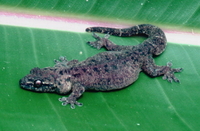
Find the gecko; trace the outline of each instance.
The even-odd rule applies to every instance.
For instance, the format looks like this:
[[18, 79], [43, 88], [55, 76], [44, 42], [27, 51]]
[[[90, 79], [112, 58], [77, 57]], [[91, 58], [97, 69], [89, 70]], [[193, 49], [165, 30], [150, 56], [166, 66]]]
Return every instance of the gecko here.
[[[127, 28], [117, 29], [119, 28], [97, 27], [90, 27], [86, 29], [86, 32], [93, 32], [93, 35], [96, 41], [90, 42], [92, 41], [86, 42], [91, 46], [98, 49], [105, 47], [107, 51], [102, 52], [90, 57], [83, 61], [79, 61], [75, 59], [70, 61], [67, 60], [66, 57], [62, 57], [58, 60], [54, 60], [55, 62], [55, 67], [38, 68], [38, 67], [31, 69], [30, 73], [24, 77], [19, 81], [21, 88], [32, 91], [39, 92], [50, 92], [59, 94], [64, 95], [69, 94], [69, 96], [60, 98], [59, 99], [63, 106], [69, 104], [73, 110], [76, 106], [80, 106], [84, 105], [76, 100], [86, 91], [92, 90], [97, 91], [109, 91], [122, 89], [129, 86], [137, 80], [139, 75], [141, 71], [144, 72], [151, 77], [163, 76], [163, 79], [172, 82], [181, 82], [173, 73], [180, 72], [184, 69], [182, 68], [171, 68], [172, 64], [173, 63], [169, 62], [163, 66], [159, 66], [155, 64], [153, 57], [161, 54], [165, 50], [167, 43], [166, 37], [163, 31], [158, 27], [153, 25], [147, 24], [142, 24]], [[136, 35], [146, 35], [147, 39], [140, 44], [127, 46], [123, 45], [117, 45], [108, 39], [111, 35], [125, 37], [130, 37]], [[94, 32], [99, 33], [103, 33], [106, 35], [102, 38], [95, 34]]]

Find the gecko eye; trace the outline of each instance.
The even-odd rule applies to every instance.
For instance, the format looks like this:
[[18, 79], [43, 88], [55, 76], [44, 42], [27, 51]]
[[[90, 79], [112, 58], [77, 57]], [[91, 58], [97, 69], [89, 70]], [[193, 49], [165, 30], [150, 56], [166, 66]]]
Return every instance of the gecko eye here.
[[35, 81], [34, 82], [34, 87], [38, 88], [42, 86], [42, 81], [38, 80], [37, 80]]

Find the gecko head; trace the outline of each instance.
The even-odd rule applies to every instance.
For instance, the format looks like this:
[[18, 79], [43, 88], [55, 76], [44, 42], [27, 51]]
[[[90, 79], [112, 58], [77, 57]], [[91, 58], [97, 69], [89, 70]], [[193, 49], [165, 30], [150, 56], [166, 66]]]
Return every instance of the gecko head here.
[[19, 82], [21, 88], [26, 90], [38, 92], [54, 92], [60, 94], [64, 94], [68, 93], [71, 89], [71, 84], [70, 80], [71, 76], [69, 75], [58, 75], [57, 70], [57, 68], [41, 68], [43, 69], [37, 68], [33, 68], [28, 75], [22, 78]]
[[56, 88], [57, 88], [54, 83], [55, 83], [55, 77], [56, 77], [54, 73], [54, 70], [50, 68], [42, 68], [44, 69], [37, 68], [33, 68], [28, 75], [22, 78], [19, 82], [20, 85], [22, 89], [24, 89], [37, 92], [56, 92]]

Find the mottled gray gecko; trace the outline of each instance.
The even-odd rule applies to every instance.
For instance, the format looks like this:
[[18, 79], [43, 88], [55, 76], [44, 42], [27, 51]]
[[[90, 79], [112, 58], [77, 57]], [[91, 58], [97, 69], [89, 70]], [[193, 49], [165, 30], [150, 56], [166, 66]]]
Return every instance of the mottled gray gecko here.
[[[94, 33], [93, 33], [93, 37], [97, 40], [93, 42], [87, 42], [92, 46], [98, 49], [105, 47], [108, 51], [103, 52], [90, 57], [85, 60], [80, 62], [77, 60], [67, 61], [65, 57], [60, 57], [60, 60], [55, 60], [56, 65], [54, 67], [38, 68], [33, 68], [28, 75], [21, 79], [19, 83], [22, 88], [27, 90], [39, 92], [54, 92], [60, 94], [66, 94], [70, 92], [72, 93], [68, 97], [64, 97], [58, 99], [64, 105], [70, 104], [73, 109], [75, 108], [75, 105], [81, 106], [83, 104], [76, 101], [86, 90], [107, 91], [125, 88], [137, 80], [140, 72], [142, 71], [149, 75], [149, 76], [154, 77], [163, 75], [163, 79], [167, 79], [170, 83], [171, 81], [180, 82], [174, 75], [175, 72], [181, 72], [183, 68], [171, 68], [172, 63], [168, 62], [166, 66], [157, 66], [154, 61], [152, 57], [161, 54], [165, 50], [166, 44], [166, 38], [164, 32], [159, 28], [155, 26], [147, 24], [142, 24], [128, 28], [120, 29], [101, 27], [91, 27], [86, 29], [87, 32], [94, 32], [106, 33], [105, 37], [101, 38]], [[117, 45], [112, 42], [108, 39], [109, 35], [122, 36], [122, 37], [138, 35], [146, 35], [148, 38], [142, 43], [138, 45], [132, 46], [127, 46]]]

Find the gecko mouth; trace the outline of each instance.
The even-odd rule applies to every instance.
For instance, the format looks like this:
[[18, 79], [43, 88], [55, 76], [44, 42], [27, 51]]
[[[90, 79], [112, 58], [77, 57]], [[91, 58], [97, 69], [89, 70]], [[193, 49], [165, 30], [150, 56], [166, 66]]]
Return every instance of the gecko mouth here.
[[21, 88], [25, 89], [26, 86], [25, 82], [22, 81], [24, 80], [20, 79], [19, 84]]
[[32, 83], [27, 83], [25, 82], [21, 79], [19, 82], [20, 87], [27, 90], [33, 90], [34, 88]]

